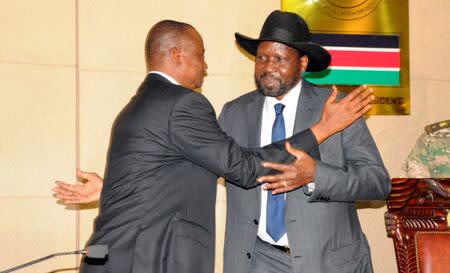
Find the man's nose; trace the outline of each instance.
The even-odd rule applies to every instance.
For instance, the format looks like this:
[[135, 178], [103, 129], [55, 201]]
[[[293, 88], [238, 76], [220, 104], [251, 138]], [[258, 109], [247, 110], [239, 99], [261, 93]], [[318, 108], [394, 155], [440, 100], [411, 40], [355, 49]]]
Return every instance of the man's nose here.
[[273, 59], [269, 59], [266, 63], [264, 67], [264, 70], [267, 72], [273, 72], [277, 70], [278, 66], [278, 65]]

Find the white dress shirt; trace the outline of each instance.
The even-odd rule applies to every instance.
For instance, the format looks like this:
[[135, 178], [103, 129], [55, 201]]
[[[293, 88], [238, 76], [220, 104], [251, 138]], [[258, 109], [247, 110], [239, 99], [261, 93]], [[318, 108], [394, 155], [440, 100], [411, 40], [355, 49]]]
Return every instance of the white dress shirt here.
[[[286, 138], [291, 137], [293, 133], [297, 108], [298, 101], [301, 90], [301, 80], [297, 85], [292, 88], [280, 101], [274, 97], [270, 97], [266, 96], [263, 108], [261, 131], [261, 147], [265, 146], [272, 143], [272, 128], [275, 118], [275, 114], [274, 105], [278, 103], [285, 105], [283, 112], [284, 122], [285, 120]], [[279, 241], [275, 242], [266, 231], [266, 221], [267, 199], [267, 190], [261, 190], [261, 210], [258, 231], [258, 237], [263, 240], [271, 244], [283, 246], [289, 246], [287, 235], [285, 233]], [[309, 183], [308, 187], [314, 190], [314, 183]], [[283, 195], [286, 199], [286, 194]]]

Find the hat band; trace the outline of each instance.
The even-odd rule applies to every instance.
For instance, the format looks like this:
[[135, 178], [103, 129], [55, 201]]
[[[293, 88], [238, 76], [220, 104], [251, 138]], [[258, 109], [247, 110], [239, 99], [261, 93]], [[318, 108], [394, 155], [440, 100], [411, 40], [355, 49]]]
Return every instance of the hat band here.
[[308, 39], [300, 39], [299, 41], [299, 37], [297, 37], [292, 33], [283, 29], [276, 27], [271, 27], [263, 30], [260, 35], [260, 40], [277, 40], [287, 42], [302, 42], [306, 40]]

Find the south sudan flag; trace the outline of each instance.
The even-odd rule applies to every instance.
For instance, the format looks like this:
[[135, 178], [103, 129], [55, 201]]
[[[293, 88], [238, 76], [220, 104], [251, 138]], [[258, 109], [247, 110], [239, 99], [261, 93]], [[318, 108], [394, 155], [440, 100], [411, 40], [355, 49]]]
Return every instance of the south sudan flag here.
[[305, 72], [303, 77], [312, 83], [323, 84], [358, 85], [362, 84], [375, 85], [400, 86], [400, 60], [399, 35], [359, 35], [337, 34], [312, 34], [312, 40], [326, 48], [330, 52], [332, 59], [330, 66], [327, 70], [320, 72]]

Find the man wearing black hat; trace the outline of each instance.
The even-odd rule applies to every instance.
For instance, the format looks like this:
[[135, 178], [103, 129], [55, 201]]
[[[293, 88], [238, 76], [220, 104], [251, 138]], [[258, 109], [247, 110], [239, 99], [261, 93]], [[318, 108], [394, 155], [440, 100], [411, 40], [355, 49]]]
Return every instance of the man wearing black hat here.
[[[203, 40], [195, 28], [188, 24], [171, 20], [163, 20], [154, 25], [149, 32], [146, 43], [146, 57], [148, 74], [135, 95], [119, 114], [113, 126], [104, 186], [101, 192], [100, 212], [90, 244], [106, 244], [109, 250], [107, 259], [101, 261], [86, 259], [82, 264], [80, 272], [142, 273], [146, 272], [163, 273], [209, 273], [213, 272], [214, 250], [214, 210], [217, 176], [221, 176], [245, 187], [260, 186], [255, 181], [271, 171], [261, 168], [261, 160], [292, 161], [293, 157], [284, 150], [283, 143], [273, 144], [263, 148], [245, 149], [238, 146], [235, 141], [222, 132], [217, 123], [214, 111], [206, 98], [192, 90], [201, 87], [207, 68], [204, 58]], [[309, 129], [288, 139], [299, 148], [318, 154], [318, 144], [337, 131], [348, 126], [369, 109], [366, 105], [373, 100], [367, 91], [354, 93], [353, 99], [333, 103], [327, 102], [322, 120]], [[289, 187], [284, 183], [277, 184], [284, 192]], [[291, 166], [299, 166], [296, 160]], [[297, 177], [296, 182], [301, 181], [302, 177]], [[294, 177], [298, 173], [294, 167]], [[340, 105], [348, 106], [336, 109]]]
[[[307, 128], [321, 117], [322, 110], [326, 104], [324, 115], [332, 112], [341, 120], [334, 119], [333, 128], [337, 124], [344, 124], [343, 129], [354, 120], [350, 115], [336, 115], [336, 113], [345, 112], [332, 107], [339, 107], [349, 104], [340, 103], [351, 100], [352, 95], [338, 103], [334, 103], [336, 89], [331, 97], [329, 90], [320, 90], [321, 94], [316, 94], [319, 89], [303, 82], [301, 97], [299, 101], [300, 85], [300, 77], [305, 68], [319, 70], [327, 67], [330, 59], [329, 54], [319, 46], [306, 42], [297, 42], [303, 40], [296, 37], [280, 36], [276, 43], [269, 39], [262, 41], [256, 41], [252, 50], [253, 54], [258, 50], [255, 73], [259, 87], [264, 92], [264, 96], [256, 91], [242, 97], [226, 105], [222, 113], [220, 121], [229, 134], [236, 138], [237, 142], [244, 146], [253, 147], [269, 144], [273, 141], [281, 140], [287, 137], [286, 133], [293, 128], [297, 132], [301, 128]], [[141, 246], [139, 256], [133, 257], [134, 253], [132, 249], [116, 248], [123, 255], [124, 259], [117, 259], [117, 252], [110, 256], [109, 267], [115, 269], [115, 272], [127, 272], [127, 270], [117, 270], [117, 268], [127, 268], [131, 263], [138, 264], [133, 269], [142, 267], [142, 271], [137, 270], [136, 272], [146, 272], [153, 269], [154, 272], [160, 272], [160, 263], [149, 263], [149, 260], [160, 261], [156, 258], [161, 258], [161, 261], [172, 266], [181, 266], [178, 270], [172, 269], [163, 272], [190, 272], [186, 264], [192, 265], [192, 272], [207, 272], [212, 264], [212, 243], [211, 238], [214, 234], [211, 225], [205, 226], [198, 225], [196, 230], [201, 229], [208, 232], [196, 232], [184, 225], [178, 225], [181, 233], [193, 239], [189, 242], [197, 247], [191, 249], [189, 244], [180, 241], [183, 248], [168, 248], [163, 245], [159, 245], [161, 252], [155, 248], [150, 249], [147, 244], [152, 243], [155, 247], [159, 240], [170, 241], [161, 233], [155, 233], [155, 228], [146, 224], [145, 232], [141, 232], [139, 236]], [[253, 190], [245, 191], [240, 188], [233, 187], [228, 183], [229, 200], [228, 205], [228, 224], [226, 244], [225, 270], [230, 273], [247, 272], [250, 262], [256, 262], [258, 256], [253, 251], [257, 235], [259, 219], [266, 219], [263, 217], [259, 218], [259, 198], [262, 190]], [[191, 164], [184, 164], [187, 159], [183, 159], [182, 163], [189, 168], [186, 172], [186, 177], [174, 179], [169, 183], [154, 183], [162, 187], [170, 185], [172, 195], [167, 195], [167, 198], [161, 199], [160, 190], [153, 188], [148, 193], [140, 189], [134, 190], [132, 193], [147, 196], [152, 193], [160, 196], [154, 200], [159, 200], [161, 205], [174, 199], [174, 195], [185, 197], [185, 203], [177, 207], [183, 217], [183, 213], [197, 216], [210, 223], [214, 213], [208, 213], [215, 207], [209, 202], [211, 195], [209, 191], [214, 184], [203, 183], [208, 190], [208, 194], [200, 187], [192, 188], [188, 181], [192, 181], [189, 177], [193, 176], [197, 177], [193, 181], [200, 182], [207, 181], [199, 178], [203, 173]], [[88, 174], [80, 172], [80, 176], [89, 182], [80, 187], [76, 187], [60, 183], [57, 197], [72, 203], [84, 203], [98, 199], [99, 192], [102, 187], [102, 180], [94, 174]], [[293, 150], [288, 145], [288, 149], [296, 154], [297, 160], [296, 165], [289, 165], [299, 167], [305, 177], [286, 177], [284, 181], [272, 184], [276, 187], [281, 187], [281, 191], [294, 190], [299, 186], [299, 181], [312, 182], [315, 175], [315, 170], [321, 170], [320, 161], [316, 161], [302, 152]], [[288, 245], [283, 225], [272, 225], [269, 233], [276, 237], [281, 235], [282, 238], [276, 241], [283, 243], [278, 248], [288, 251], [287, 245], [293, 246], [291, 237], [291, 227], [296, 228], [301, 239], [305, 236], [314, 236], [306, 233], [301, 234], [305, 218], [294, 216], [299, 220], [295, 225], [287, 226], [290, 240]], [[293, 191], [288, 194], [286, 212], [291, 212], [290, 204], [296, 207], [300, 204], [306, 207], [303, 203], [307, 200], [302, 192], [307, 188]], [[284, 195], [274, 195], [273, 206], [268, 210], [275, 220], [280, 220], [284, 222], [283, 213], [276, 213], [284, 211], [283, 202]], [[150, 217], [152, 223], [164, 226], [159, 231], [165, 231], [163, 219], [167, 219], [171, 214], [166, 213], [162, 206], [157, 206], [158, 202], [150, 202], [160, 218]], [[375, 156], [367, 155], [367, 164], [375, 164], [373, 168], [379, 170], [382, 177], [385, 173], [373, 142], [367, 143], [370, 149], [375, 149]], [[282, 111], [276, 117], [274, 112], [265, 111], [265, 99], [270, 100], [280, 99], [286, 106], [277, 105], [278, 110]], [[204, 136], [191, 139], [183, 139], [186, 144], [190, 144], [191, 147], [204, 148], [206, 144], [196, 145], [198, 141], [208, 142], [208, 145], [213, 145], [214, 141], [207, 140]], [[341, 206], [341, 210], [316, 210], [320, 214], [315, 216], [328, 217], [326, 213], [337, 214], [351, 205]], [[210, 124], [203, 124], [200, 128], [188, 123], [184, 119], [183, 124], [196, 132], [195, 137], [202, 133], [201, 128]], [[161, 160], [161, 164], [167, 165], [169, 178], [181, 172], [173, 173], [174, 165], [167, 164], [168, 160]], [[286, 15], [291, 16], [293, 14], [276, 12], [269, 17], [267, 22], [271, 22], [270, 17], [283, 19]], [[341, 163], [344, 155], [342, 148], [335, 149], [337, 161]], [[298, 100], [299, 110], [293, 124], [296, 108], [285, 102], [287, 100], [296, 103]], [[289, 263], [287, 269], [281, 271], [278, 266], [273, 267], [271, 261], [266, 268], [275, 268], [277, 272], [291, 272]], [[299, 256], [292, 256], [295, 263], [291, 266], [299, 273], [297, 264], [305, 260], [299, 260]], [[368, 133], [366, 128], [358, 129], [365, 124], [360, 120], [356, 128], [360, 134]], [[129, 206], [137, 213], [131, 214], [140, 217], [143, 210], [136, 206]], [[339, 136], [331, 142], [346, 141], [345, 134], [340, 132]], [[352, 114], [358, 117], [370, 108], [364, 107]], [[207, 254], [203, 251], [196, 251], [196, 249], [203, 249], [205, 239], [209, 242], [207, 248]], [[121, 235], [126, 233], [128, 238], [134, 239], [134, 233], [127, 229]], [[119, 236], [120, 240], [112, 240], [113, 247], [123, 241], [123, 237]], [[170, 264], [166, 255], [170, 258], [178, 259], [178, 263]], [[302, 240], [300, 247], [312, 248], [314, 244], [304, 244]], [[311, 255], [298, 251], [293, 249], [293, 255]], [[103, 218], [102, 222], [109, 225], [113, 225], [116, 223]], [[184, 111], [195, 113], [196, 108], [187, 107]], [[306, 55], [301, 57], [297, 48], [305, 51]], [[162, 152], [145, 154], [149, 156], [159, 156]], [[111, 236], [111, 231], [103, 229], [105, 236]], [[192, 212], [190, 204], [195, 201], [197, 205]], [[281, 257], [289, 260], [289, 256], [284, 252], [278, 253], [285, 256]], [[166, 178], [154, 180], [160, 182], [170, 181]], [[214, 153], [226, 158], [225, 152]], [[208, 157], [203, 156], [199, 161], [208, 161]], [[133, 247], [132, 240], [127, 240], [127, 245]], [[274, 117], [277, 122], [272, 131], [272, 125]], [[281, 26], [277, 33], [285, 34]], [[329, 147], [324, 145], [321, 149], [331, 149], [333, 144]], [[195, 192], [195, 199], [190, 196], [189, 192]], [[239, 166], [228, 161], [235, 168], [239, 170]], [[195, 154], [201, 153], [202, 150], [189, 152]], [[331, 156], [326, 156], [325, 162], [329, 162]], [[79, 195], [84, 195], [88, 198], [78, 199]], [[207, 116], [203, 113], [196, 113], [200, 117]], [[266, 37], [276, 36], [269, 32]], [[320, 190], [325, 187], [320, 185], [316, 191]], [[206, 265], [205, 270], [200, 270], [202, 265]], [[171, 147], [172, 143], [160, 147]], [[361, 138], [370, 138], [370, 135], [366, 136], [362, 135]], [[325, 139], [326, 137], [315, 136], [319, 139]], [[270, 26], [262, 28], [270, 31]], [[120, 201], [119, 203], [127, 205], [129, 203]], [[352, 160], [352, 156], [346, 157], [347, 160]], [[312, 209], [307, 215], [315, 213]], [[127, 164], [132, 168], [136, 164]], [[292, 222], [290, 217], [285, 221]], [[360, 91], [367, 88], [361, 86]], [[291, 202], [292, 197], [298, 199]], [[232, 234], [233, 230], [240, 234]], [[183, 260], [186, 265], [179, 264]], [[263, 128], [259, 127], [262, 120]], [[309, 33], [307, 28], [305, 23], [306, 33]], [[235, 193], [238, 188], [241, 193]], [[324, 231], [329, 227], [323, 226]], [[309, 99], [302, 99], [305, 95]], [[221, 134], [214, 134], [217, 138]], [[113, 184], [109, 184], [110, 191]], [[177, 184], [184, 187], [177, 188]], [[115, 213], [108, 214], [115, 217]], [[265, 132], [272, 136], [267, 137]], [[267, 211], [261, 210], [264, 215]], [[303, 270], [309, 268], [302, 266]], [[358, 89], [353, 95], [358, 94]], [[198, 109], [204, 109], [203, 105], [197, 104], [203, 106]], [[263, 116], [260, 115], [264, 108]], [[293, 28], [298, 27], [294, 23]], [[310, 57], [310, 65], [307, 64]], [[282, 165], [284, 169], [288, 165]], [[384, 188], [377, 191], [385, 191]], [[352, 220], [348, 216], [346, 220]], [[236, 240], [242, 240], [241, 244]], [[252, 269], [252, 272], [260, 272]], [[237, 110], [234, 114], [232, 109]], [[143, 187], [148, 184], [142, 183]], [[268, 123], [270, 128], [266, 129]], [[145, 197], [151, 201], [152, 198]], [[325, 205], [314, 205], [319, 207]], [[272, 116], [272, 121], [268, 121]], [[319, 197], [324, 200], [324, 196]], [[341, 244], [346, 242], [336, 242]], [[206, 195], [210, 198], [205, 199]], [[115, 267], [111, 266], [114, 262]], [[263, 245], [266, 243], [257, 243]], [[308, 267], [313, 269], [317, 267]], [[180, 254], [179, 258], [176, 253]]]
[[[258, 187], [248, 191], [227, 182], [227, 222], [225, 242], [224, 273], [305, 272], [317, 273], [373, 272], [368, 243], [361, 229], [354, 201], [359, 200], [385, 199], [390, 189], [389, 177], [373, 139], [362, 118], [348, 128], [336, 134], [320, 145], [320, 157], [314, 159], [302, 152], [296, 152], [297, 158], [304, 160], [304, 172], [310, 183], [285, 194], [272, 194], [270, 185], [265, 191]], [[258, 89], [226, 104], [219, 118], [222, 129], [242, 146], [253, 147], [263, 146], [311, 126], [320, 116], [325, 101], [331, 93], [330, 89], [312, 85], [300, 77], [304, 71], [321, 71], [327, 68], [331, 59], [326, 49], [310, 41], [310, 33], [306, 22], [297, 15], [289, 12], [273, 11], [266, 20], [257, 40], [236, 33], [237, 42], [242, 48], [255, 57], [255, 79]], [[286, 165], [273, 163], [269, 166], [282, 170]], [[290, 186], [293, 182], [287, 177], [283, 184]]]

